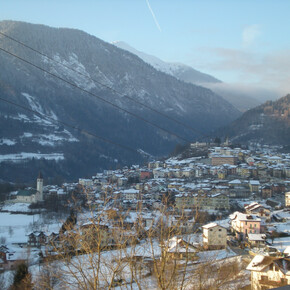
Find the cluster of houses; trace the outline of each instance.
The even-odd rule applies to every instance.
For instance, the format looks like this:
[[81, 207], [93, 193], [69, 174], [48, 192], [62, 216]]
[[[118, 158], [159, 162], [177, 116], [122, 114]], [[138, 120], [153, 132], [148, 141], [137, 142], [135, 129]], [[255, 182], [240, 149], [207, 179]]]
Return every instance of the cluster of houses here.
[[[37, 181], [37, 190], [31, 194], [31, 200], [24, 200], [20, 191], [16, 197], [16, 202], [30, 202], [45, 201], [48, 196], [61, 197], [74, 189], [86, 196], [86, 204], [96, 215], [94, 219], [84, 220], [78, 226], [83, 235], [95, 228], [98, 219], [98, 231], [102, 233], [100, 242], [102, 246], [114, 248], [118, 243], [124, 243], [133, 236], [142, 239], [153, 228], [159, 226], [161, 214], [166, 212], [166, 227], [178, 229], [168, 243], [166, 250], [174, 258], [182, 259], [185, 255], [194, 259], [198, 251], [207, 251], [227, 248], [227, 246], [251, 249], [255, 256], [248, 268], [252, 274], [252, 289], [266, 289], [265, 286], [290, 285], [289, 249], [284, 252], [271, 253], [271, 240], [273, 231], [279, 232], [275, 227], [274, 223], [281, 223], [289, 226], [286, 235], [290, 233], [290, 154], [277, 153], [268, 147], [251, 150], [244, 150], [240, 148], [214, 147], [208, 149], [208, 156], [183, 158], [176, 157], [161, 161], [153, 161], [142, 167], [137, 165], [117, 170], [106, 170], [87, 179], [80, 178], [77, 184], [65, 184], [61, 187], [53, 186], [43, 186], [43, 180], [39, 177]], [[60, 233], [31, 232], [27, 237], [27, 246], [40, 248], [51, 243], [61, 243]], [[200, 212], [204, 212], [222, 216], [223, 222], [206, 220], [203, 224], [195, 215]], [[3, 245], [0, 249], [0, 267], [9, 267], [6, 257], [9, 252]], [[183, 237], [194, 232], [202, 238], [199, 244], [187, 242]], [[205, 147], [206, 144], [193, 143], [192, 147]], [[123, 231], [122, 235], [115, 235], [121, 228]], [[120, 213], [122, 213], [122, 222], [120, 222]]]
[[[194, 157], [185, 159], [171, 158], [164, 161], [149, 162], [147, 167], [134, 166], [114, 171], [105, 171], [94, 176], [90, 179], [80, 179], [78, 183], [86, 188], [91, 204], [100, 205], [100, 200], [110, 197], [118, 199], [125, 208], [136, 207], [136, 202], [142, 200], [144, 206], [158, 208], [164, 195], [171, 195], [175, 200], [175, 206], [180, 209], [191, 209], [198, 208], [202, 210], [229, 210], [231, 200], [258, 198], [268, 199], [273, 203], [277, 196], [281, 196], [290, 190], [290, 170], [290, 154], [273, 154], [247, 150], [243, 150], [239, 148], [233, 149], [226, 147], [209, 148], [209, 154], [206, 158], [200, 157]], [[288, 201], [284, 197], [283, 204]], [[279, 201], [275, 206], [280, 206]]]

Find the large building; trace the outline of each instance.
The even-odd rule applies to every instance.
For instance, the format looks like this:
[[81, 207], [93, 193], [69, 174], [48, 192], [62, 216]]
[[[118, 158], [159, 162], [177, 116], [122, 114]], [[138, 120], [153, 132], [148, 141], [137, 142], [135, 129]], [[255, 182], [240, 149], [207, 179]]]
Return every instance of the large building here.
[[230, 215], [232, 231], [236, 233], [236, 237], [243, 241], [248, 235], [249, 234], [260, 234], [261, 232], [261, 219], [253, 215], [241, 213], [240, 212], [236, 212]]
[[226, 248], [227, 242], [227, 229], [221, 226], [216, 223], [211, 223], [206, 225], [202, 226], [203, 232], [203, 244], [204, 248], [209, 249], [219, 249]]
[[211, 160], [213, 166], [224, 165], [222, 164], [236, 165], [238, 160], [238, 158], [234, 156], [230, 155], [212, 155]]
[[220, 193], [208, 194], [204, 192], [201, 192], [196, 194], [186, 193], [183, 194], [181, 193], [175, 196], [175, 202], [176, 206], [179, 210], [188, 209], [212, 210], [228, 210], [230, 207], [229, 202], [229, 198], [226, 194]]

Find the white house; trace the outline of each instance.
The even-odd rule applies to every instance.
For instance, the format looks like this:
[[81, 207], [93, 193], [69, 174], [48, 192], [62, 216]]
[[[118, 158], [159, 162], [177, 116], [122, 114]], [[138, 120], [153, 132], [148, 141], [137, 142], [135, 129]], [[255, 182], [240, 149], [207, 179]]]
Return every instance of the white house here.
[[206, 249], [217, 249], [226, 248], [227, 242], [227, 229], [215, 223], [210, 223], [202, 227], [203, 231], [203, 244]]

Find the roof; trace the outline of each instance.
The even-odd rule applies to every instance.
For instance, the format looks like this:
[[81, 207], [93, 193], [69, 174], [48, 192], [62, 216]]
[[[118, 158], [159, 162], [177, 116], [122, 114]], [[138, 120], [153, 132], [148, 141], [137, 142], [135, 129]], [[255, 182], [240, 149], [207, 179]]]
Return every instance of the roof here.
[[260, 185], [260, 182], [257, 180], [250, 180], [250, 184], [253, 185]]
[[129, 188], [131, 189], [127, 189], [120, 192], [123, 192], [125, 194], [138, 194], [139, 192], [140, 191], [132, 188]]
[[225, 228], [221, 226], [216, 223], [209, 223], [209, 224], [202, 226], [202, 228], [207, 229], [212, 228], [218, 226], [223, 228]]
[[261, 271], [273, 262], [274, 258], [274, 257], [258, 255], [256, 255], [247, 267], [246, 269], [248, 270], [255, 271]]
[[192, 253], [197, 252], [197, 250], [198, 244], [189, 243], [182, 239], [183, 238], [174, 237], [169, 240], [168, 247], [167, 251], [173, 253], [187, 253], [191, 252]]
[[264, 234], [253, 234], [249, 233], [248, 236], [248, 240], [253, 241], [265, 241], [266, 237], [266, 235]]
[[249, 221], [251, 221], [260, 222], [261, 220], [262, 219], [258, 218], [254, 215], [245, 214], [237, 211], [235, 212], [229, 216], [231, 220]]
[[26, 235], [28, 236], [35, 235], [33, 236], [38, 236], [38, 237], [43, 235], [46, 236], [47, 236], [44, 232], [40, 231], [36, 231], [32, 232]]
[[271, 264], [274, 263], [276, 267], [278, 267], [281, 272], [288, 276], [289, 274], [290, 276], [290, 260], [289, 258], [273, 257], [268, 256], [256, 255], [247, 267], [246, 269], [248, 270], [261, 272], [262, 271]]
[[37, 193], [37, 190], [35, 189], [27, 189], [23, 190], [19, 190], [17, 194], [17, 196], [30, 196]]
[[262, 205], [257, 203], [258, 202], [254, 202], [249, 205], [245, 206], [245, 209], [251, 211], [253, 211], [260, 208], [264, 209], [264, 205], [263, 207]]
[[229, 184], [241, 184], [241, 181], [238, 179], [237, 179], [230, 181]]

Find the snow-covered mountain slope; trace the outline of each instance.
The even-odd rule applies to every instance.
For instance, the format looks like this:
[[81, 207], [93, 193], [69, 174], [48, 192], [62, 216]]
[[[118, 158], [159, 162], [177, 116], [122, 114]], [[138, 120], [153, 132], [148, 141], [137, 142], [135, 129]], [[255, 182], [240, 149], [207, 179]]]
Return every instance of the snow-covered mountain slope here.
[[118, 47], [127, 51], [131, 52], [139, 57], [147, 63], [151, 65], [156, 69], [163, 72], [173, 76], [181, 80], [195, 84], [214, 83], [220, 83], [221, 81], [209, 75], [196, 70], [191, 67], [184, 64], [176, 63], [172, 63], [166, 62], [156, 57], [137, 50], [126, 43], [121, 41], [116, 41], [112, 43]]
[[[103, 101], [108, 101], [133, 114], [147, 120], [188, 140], [192, 140], [230, 122], [239, 116], [239, 112], [230, 104], [210, 90], [191, 84], [185, 83], [152, 67], [135, 55], [78, 30], [57, 28], [12, 21], [1, 21], [0, 26], [1, 31], [48, 55], [54, 62], [4, 37], [0, 37], [1, 47], [23, 58], [73, 84], [62, 81], [49, 74], [39, 70], [1, 51], [0, 56], [1, 69], [0, 80], [0, 96], [49, 117], [49, 119], [35, 113], [27, 111], [0, 101], [0, 155], [27, 153], [44, 154], [41, 159], [32, 158], [24, 165], [17, 163], [19, 169], [15, 170], [15, 162], [9, 165], [6, 161], [0, 163], [0, 169], [6, 179], [17, 172], [22, 176], [29, 173], [34, 178], [40, 168], [47, 175], [59, 175], [69, 178], [93, 174], [100, 169], [142, 161], [145, 154], [134, 153], [87, 135], [85, 131], [152, 155], [165, 155], [171, 151], [176, 144], [183, 141]], [[194, 128], [190, 130], [128, 99], [124, 95], [153, 108]], [[47, 154], [62, 154], [63, 158], [55, 162], [46, 158]], [[70, 124], [78, 130], [66, 127], [54, 120]]]
[[276, 99], [277, 92], [272, 91], [260, 88], [261, 89], [247, 87], [247, 88], [240, 85], [235, 85], [224, 83], [212, 76], [198, 71], [187, 65], [183, 64], [166, 62], [156, 57], [137, 50], [125, 42], [120, 41], [116, 41], [112, 43], [118, 47], [136, 55], [144, 61], [152, 66], [156, 69], [173, 76], [180, 80], [190, 83], [202, 86], [211, 90], [222, 97], [242, 112], [255, 107], [267, 100], [272, 99]]
[[233, 142], [242, 143], [255, 143], [277, 145], [290, 145], [290, 95], [281, 98], [276, 101], [268, 101], [261, 105], [249, 110], [222, 131], [223, 135], [231, 137]]

